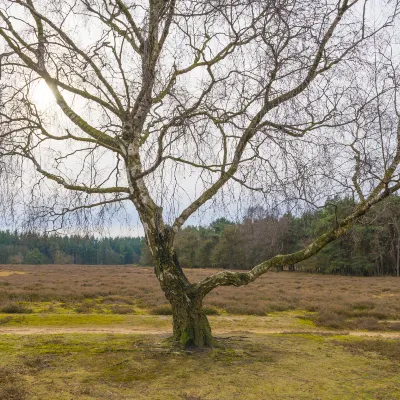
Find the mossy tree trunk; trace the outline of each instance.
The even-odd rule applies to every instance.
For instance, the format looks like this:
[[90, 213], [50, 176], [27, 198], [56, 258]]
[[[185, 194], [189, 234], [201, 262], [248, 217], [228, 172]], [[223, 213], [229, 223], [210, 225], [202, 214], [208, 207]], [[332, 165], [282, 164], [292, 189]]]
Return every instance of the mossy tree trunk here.
[[210, 326], [206, 315], [203, 309], [203, 299], [204, 295], [197, 289], [195, 285], [191, 284], [180, 267], [179, 261], [173, 246], [173, 236], [170, 227], [165, 227], [155, 235], [148, 236], [147, 241], [154, 258], [155, 268], [155, 272], [161, 287], [171, 305], [173, 314], [173, 338], [185, 348], [192, 347], [200, 348], [209, 347], [213, 345], [213, 339]]
[[173, 338], [186, 348], [189, 347], [194, 347], [198, 348], [211, 347], [213, 343], [213, 339], [210, 326], [206, 315], [202, 306], [202, 300], [193, 296], [192, 298], [189, 293], [184, 295], [171, 299], [169, 299], [171, 303], [173, 314]]
[[202, 304], [203, 297], [195, 290], [181, 270], [176, 258], [173, 262], [161, 267], [159, 263], [156, 267], [156, 273], [159, 278], [162, 289], [171, 305], [173, 314], [173, 338], [184, 347], [208, 347], [212, 345], [213, 340], [209, 323]]

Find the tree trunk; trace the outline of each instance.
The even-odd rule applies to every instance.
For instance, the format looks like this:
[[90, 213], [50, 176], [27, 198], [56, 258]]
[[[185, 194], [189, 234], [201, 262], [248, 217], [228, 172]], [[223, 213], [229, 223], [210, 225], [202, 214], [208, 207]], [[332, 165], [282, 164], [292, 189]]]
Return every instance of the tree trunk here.
[[188, 295], [186, 295], [172, 298], [169, 299], [171, 303], [173, 312], [173, 338], [186, 348], [191, 347], [201, 348], [213, 346], [213, 338], [211, 333], [211, 329], [206, 315], [202, 306], [202, 300], [196, 297], [192, 298]]
[[211, 346], [213, 342], [210, 325], [202, 306], [203, 296], [199, 293], [195, 292], [192, 285], [187, 278], [181, 268], [171, 240], [171, 231], [166, 227], [164, 230], [155, 235], [147, 236], [148, 244], [153, 256], [155, 264], [155, 272], [161, 287], [172, 307], [173, 317], [173, 338], [185, 348], [192, 347], [202, 348]]
[[174, 264], [170, 264], [168, 268], [164, 266], [160, 281], [161, 287], [171, 305], [173, 314], [173, 338], [185, 348], [192, 347], [202, 348], [211, 346], [213, 341], [211, 330], [207, 317], [203, 309], [202, 303], [203, 297], [198, 293], [194, 292], [191, 285], [175, 260]]

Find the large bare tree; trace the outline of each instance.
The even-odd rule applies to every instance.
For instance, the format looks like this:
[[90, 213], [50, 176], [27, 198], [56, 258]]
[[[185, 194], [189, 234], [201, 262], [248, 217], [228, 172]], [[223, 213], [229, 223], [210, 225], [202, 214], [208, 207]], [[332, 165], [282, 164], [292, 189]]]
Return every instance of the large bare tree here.
[[[1, 76], [0, 167], [9, 184], [2, 183], [2, 199], [13, 202], [15, 213], [32, 212], [32, 217], [50, 223], [62, 225], [70, 214], [84, 219], [87, 211], [128, 202], [134, 205], [140, 217], [155, 264], [155, 273], [172, 308], [174, 337], [184, 345], [209, 346], [213, 341], [210, 327], [202, 307], [203, 298], [215, 287], [247, 285], [275, 266], [295, 263], [310, 257], [344, 233], [374, 205], [399, 189], [400, 135], [398, 95], [400, 83], [394, 36], [398, 10], [398, 1], [334, 0], [0, 0]], [[352, 194], [358, 203], [353, 212], [302, 250], [292, 254], [277, 255], [246, 272], [219, 272], [197, 283], [189, 282], [181, 268], [174, 247], [174, 236], [189, 218], [209, 206], [213, 199], [227, 207], [239, 197], [246, 203], [246, 194], [251, 192], [268, 202], [297, 202], [320, 204], [323, 198], [338, 193]], [[52, 103], [45, 90], [51, 90]], [[18, 183], [19, 192], [10, 189]]]

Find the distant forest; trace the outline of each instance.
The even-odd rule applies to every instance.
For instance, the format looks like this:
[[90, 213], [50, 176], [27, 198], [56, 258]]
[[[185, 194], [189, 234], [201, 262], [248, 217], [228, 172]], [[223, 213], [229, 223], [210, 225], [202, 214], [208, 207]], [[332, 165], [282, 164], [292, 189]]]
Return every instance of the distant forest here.
[[[262, 206], [249, 208], [240, 223], [235, 223], [224, 218], [217, 219], [208, 226], [200, 227], [189, 226], [181, 230], [177, 236], [175, 245], [182, 267], [193, 268], [214, 268], [247, 269], [277, 254], [291, 253], [302, 248], [335, 224], [354, 208], [354, 202], [349, 199], [328, 201], [324, 207], [315, 211], [306, 212], [297, 217], [289, 213], [279, 216], [268, 213]], [[394, 196], [374, 209], [346, 234], [311, 258], [295, 266], [281, 266], [286, 269], [313, 272], [364, 276], [375, 275], [394, 275], [398, 273], [400, 258], [400, 197]], [[4, 231], [0, 233], [0, 264], [72, 264], [123, 265], [128, 264], [151, 265], [152, 261], [150, 253], [143, 238], [118, 237], [114, 238], [104, 238], [72, 236], [41, 235], [31, 232], [23, 233]]]
[[139, 264], [141, 252], [143, 245], [143, 238], [120, 237], [114, 238], [100, 238], [85, 236], [69, 236], [41, 235], [31, 232], [20, 233], [15, 232], [4, 231], [0, 233], [0, 263], [25, 264], [105, 264], [113, 265], [116, 264]]

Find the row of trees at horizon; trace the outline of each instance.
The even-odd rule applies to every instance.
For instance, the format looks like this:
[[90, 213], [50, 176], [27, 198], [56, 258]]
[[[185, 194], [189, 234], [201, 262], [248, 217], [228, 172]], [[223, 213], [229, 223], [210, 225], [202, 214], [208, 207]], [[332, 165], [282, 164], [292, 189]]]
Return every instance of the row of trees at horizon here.
[[[176, 239], [176, 247], [182, 266], [188, 268], [200, 268], [249, 269], [261, 262], [278, 254], [287, 254], [301, 249], [326, 230], [335, 226], [355, 205], [351, 199], [343, 199], [329, 202], [321, 209], [304, 213], [297, 217], [289, 213], [280, 216], [269, 213], [262, 206], [250, 207], [245, 214], [243, 220], [238, 223], [224, 218], [217, 219], [208, 226], [189, 226], [181, 230]], [[385, 201], [384, 206], [374, 210], [350, 231], [316, 255], [295, 266], [296, 270], [315, 272], [355, 275], [396, 275], [399, 268], [400, 232], [400, 197], [396, 196]], [[98, 238], [94, 237], [43, 235], [31, 232], [22, 233], [6, 231], [0, 233], [0, 263], [51, 264], [128, 264], [153, 265], [152, 257], [143, 238], [118, 237], [114, 238]]]
[[143, 238], [120, 237], [114, 238], [100, 238], [76, 235], [72, 236], [43, 235], [33, 232], [18, 233], [17, 232], [4, 231], [0, 233], [0, 263], [25, 264], [86, 264], [91, 265], [138, 264], [140, 261], [140, 256], [143, 243]]

